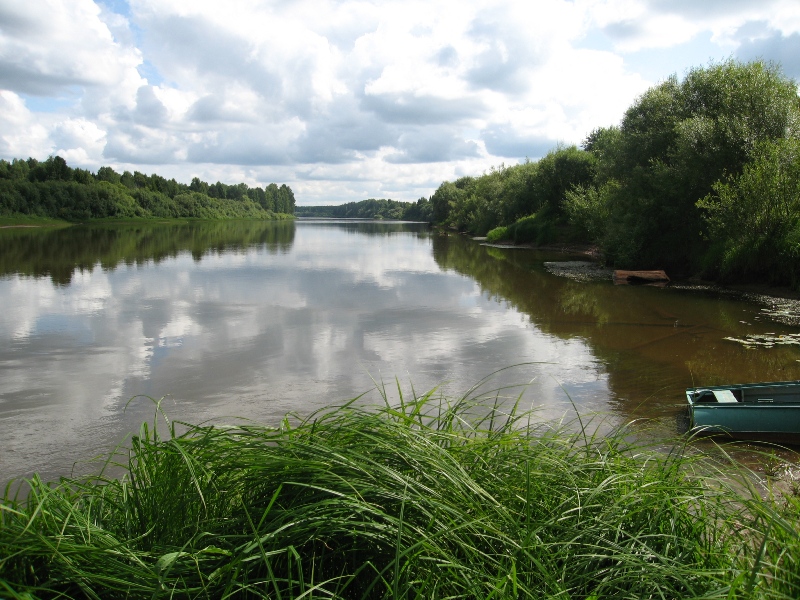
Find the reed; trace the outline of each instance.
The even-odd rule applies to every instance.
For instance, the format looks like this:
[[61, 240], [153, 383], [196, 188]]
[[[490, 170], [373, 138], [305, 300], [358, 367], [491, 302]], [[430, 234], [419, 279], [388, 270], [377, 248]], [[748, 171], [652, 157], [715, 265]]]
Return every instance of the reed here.
[[530, 414], [502, 410], [503, 403], [469, 395], [452, 401], [434, 392], [369, 409], [354, 402], [300, 419], [289, 415], [278, 427], [169, 424], [145, 424], [129, 444], [122, 477], [98, 476], [47, 483], [33, 477], [26, 498], [5, 497], [0, 508], [0, 598], [594, 598], [794, 598], [800, 595], [797, 501], [765, 503], [748, 487], [746, 473], [733, 486], [710, 458], [693, 451], [685, 440], [668, 449], [633, 442], [625, 429], [601, 436], [590, 434], [588, 427], [535, 423]]

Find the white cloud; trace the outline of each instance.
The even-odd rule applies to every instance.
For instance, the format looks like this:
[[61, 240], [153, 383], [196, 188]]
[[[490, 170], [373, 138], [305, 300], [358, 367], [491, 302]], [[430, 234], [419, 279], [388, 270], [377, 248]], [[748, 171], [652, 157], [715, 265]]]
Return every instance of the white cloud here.
[[[633, 52], [649, 48], [669, 48], [688, 42], [703, 32], [709, 32], [722, 51], [721, 57], [728, 56], [723, 50], [734, 50], [737, 44], [732, 35], [746, 23], [763, 20], [785, 35], [800, 31], [800, 17], [795, 0], [710, 0], [699, 2], [695, 0], [577, 0], [584, 5], [593, 22], [613, 40], [616, 49], [623, 52]], [[676, 65], [674, 71], [681, 72], [690, 67], [706, 63], [709, 57], [698, 56], [698, 63], [694, 65]]]
[[100, 18], [100, 8], [90, 0], [75, 0], [68, 3], [57, 0], [39, 0], [28, 2], [3, 2], [0, 6], [2, 22], [7, 23], [0, 38], [0, 86], [30, 94], [46, 95], [57, 94], [72, 86], [118, 86], [128, 79], [126, 71], [137, 66], [142, 59], [137, 49], [121, 46], [115, 41], [108, 27]]
[[395, 199], [412, 200], [431, 193], [439, 181], [465, 172], [475, 174], [499, 162], [540, 157], [558, 142], [579, 143], [592, 128], [617, 123], [627, 107], [650, 85], [669, 75], [734, 54], [747, 58], [757, 54], [784, 61], [790, 74], [798, 69], [792, 50], [800, 33], [800, 17], [792, 0], [691, 2], [684, 0], [547, 0], [533, 4], [516, 1], [299, 1], [295, 2], [152, 0], [131, 0], [124, 16], [86, 0], [31, 0], [23, 4], [0, 0], [0, 101], [3, 105], [0, 153], [5, 158], [62, 154], [72, 166], [96, 168], [102, 165], [158, 173], [185, 181], [196, 175], [204, 179], [263, 185], [272, 181], [291, 184], [301, 205], [379, 197], [391, 190]]
[[40, 155], [50, 151], [48, 136], [47, 119], [38, 120], [27, 107], [21, 97], [12, 91], [0, 90], [0, 155], [9, 159]]
[[63, 157], [68, 163], [83, 164], [101, 153], [105, 145], [105, 131], [99, 128], [97, 124], [84, 118], [75, 118], [58, 123], [52, 128], [51, 136], [56, 146], [54, 153]]

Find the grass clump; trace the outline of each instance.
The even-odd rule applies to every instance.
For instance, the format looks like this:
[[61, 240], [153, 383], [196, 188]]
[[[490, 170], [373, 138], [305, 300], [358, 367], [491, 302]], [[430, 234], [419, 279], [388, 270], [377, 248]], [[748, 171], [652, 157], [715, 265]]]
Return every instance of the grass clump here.
[[691, 456], [682, 445], [670, 454], [629, 442], [624, 430], [603, 438], [587, 436], [585, 430], [530, 424], [530, 415], [503, 412], [497, 404], [466, 398], [451, 402], [432, 394], [369, 410], [353, 403], [299, 420], [285, 419], [280, 426], [187, 426], [182, 434], [173, 422], [164, 436], [145, 424], [131, 442], [123, 478], [64, 479], [49, 485], [33, 477], [26, 499], [5, 498], [0, 507], [0, 598], [524, 598], [793, 597], [800, 589], [796, 574], [797, 523], [781, 512], [739, 497], [735, 502], [716, 479], [708, 479], [706, 460]]
[[487, 233], [486, 239], [488, 243], [495, 243], [502, 240], [508, 239], [507, 227], [501, 226], [493, 229]]

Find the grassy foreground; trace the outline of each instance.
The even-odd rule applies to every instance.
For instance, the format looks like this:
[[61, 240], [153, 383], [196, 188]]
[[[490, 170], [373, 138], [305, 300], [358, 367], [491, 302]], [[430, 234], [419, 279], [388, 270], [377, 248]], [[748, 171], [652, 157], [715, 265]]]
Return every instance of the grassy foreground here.
[[528, 414], [507, 414], [487, 401], [463, 399], [450, 402], [431, 393], [394, 407], [362, 408], [353, 403], [299, 420], [286, 419], [279, 428], [170, 425], [164, 436], [146, 424], [132, 441], [121, 478], [64, 479], [47, 485], [34, 477], [26, 500], [5, 497], [0, 506], [0, 598], [584, 598], [796, 598], [800, 596], [800, 506], [793, 495], [779, 503], [762, 500], [748, 489], [745, 476], [734, 483], [715, 469], [715, 463], [678, 442], [671, 452], [627, 442], [624, 430], [603, 438], [587, 436], [584, 430], [531, 424]]

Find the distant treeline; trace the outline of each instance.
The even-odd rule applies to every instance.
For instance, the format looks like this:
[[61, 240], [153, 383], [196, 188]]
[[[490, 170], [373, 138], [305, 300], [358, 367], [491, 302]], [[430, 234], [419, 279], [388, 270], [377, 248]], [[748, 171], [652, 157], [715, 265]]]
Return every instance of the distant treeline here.
[[414, 221], [431, 221], [433, 216], [433, 208], [431, 202], [425, 198], [421, 198], [415, 202], [404, 202], [387, 199], [369, 199], [358, 202], [352, 202], [336, 206], [301, 206], [296, 208], [295, 215], [299, 217], [388, 219]]
[[0, 160], [0, 216], [33, 216], [76, 221], [113, 218], [199, 218], [206, 219], [239, 218], [274, 219], [294, 214], [295, 205], [294, 194], [289, 186], [272, 183], [264, 188], [250, 187], [243, 183], [227, 185], [220, 182], [209, 184], [195, 177], [189, 185], [154, 174], [148, 176], [137, 171], [118, 173], [105, 165], [95, 173], [79, 168], [70, 168], [61, 156], [51, 157], [44, 161], [29, 159]]
[[474, 234], [542, 244], [561, 241], [597, 243], [607, 263], [627, 268], [665, 268], [680, 274], [699, 274], [725, 281], [747, 281], [800, 286], [800, 100], [796, 83], [784, 75], [778, 66], [762, 62], [742, 63], [731, 60], [689, 71], [681, 81], [675, 75], [646, 91], [626, 112], [620, 125], [593, 130], [581, 147], [557, 147], [539, 161], [494, 169], [479, 177], [465, 177], [441, 184], [431, 198], [434, 222]]

